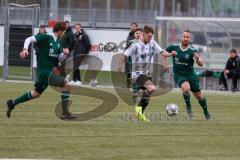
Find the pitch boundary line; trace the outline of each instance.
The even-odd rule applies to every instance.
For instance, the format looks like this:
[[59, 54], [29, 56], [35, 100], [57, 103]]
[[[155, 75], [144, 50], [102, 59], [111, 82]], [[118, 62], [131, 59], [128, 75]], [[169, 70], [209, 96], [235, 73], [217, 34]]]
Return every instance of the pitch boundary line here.
[[[214, 90], [202, 90], [204, 94], [205, 93], [215, 94], [226, 95], [240, 95], [240, 92], [223, 91]], [[0, 84], [2, 81], [2, 83], [6, 82], [7, 83], [24, 83], [33, 84], [33, 82], [32, 81], [16, 80], [8, 80], [4, 81], [0, 80]], [[97, 85], [97, 87], [93, 87], [88, 84], [86, 85], [82, 85], [80, 86], [86, 87], [99, 89], [100, 88], [109, 88], [113, 89], [115, 87], [111, 86]], [[175, 88], [169, 93], [173, 92], [176, 93], [174, 92], [179, 92], [182, 91], [178, 88]], [[76, 85], [75, 87], [77, 87]]]

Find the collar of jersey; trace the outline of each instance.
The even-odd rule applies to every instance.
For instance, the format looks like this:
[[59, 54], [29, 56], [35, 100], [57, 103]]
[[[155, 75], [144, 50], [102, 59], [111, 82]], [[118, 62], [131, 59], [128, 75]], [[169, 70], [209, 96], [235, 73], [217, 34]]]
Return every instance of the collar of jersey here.
[[54, 33], [49, 34], [53, 37], [55, 42], [57, 41], [58, 37], [55, 36]]
[[185, 52], [186, 51], [190, 48], [190, 45], [187, 45], [189, 46], [185, 49], [182, 49], [182, 44], [180, 42], [179, 48], [180, 46], [181, 51]]
[[146, 46], [147, 45], [151, 42], [146, 43], [146, 44], [140, 39], [139, 38], [139, 42]]

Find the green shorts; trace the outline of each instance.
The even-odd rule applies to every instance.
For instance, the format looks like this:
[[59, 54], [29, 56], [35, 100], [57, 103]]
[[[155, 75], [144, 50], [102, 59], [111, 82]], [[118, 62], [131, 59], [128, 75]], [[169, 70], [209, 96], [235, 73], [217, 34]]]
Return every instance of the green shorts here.
[[195, 74], [191, 75], [176, 75], [175, 73], [174, 78], [174, 79], [177, 85], [181, 88], [182, 83], [187, 82], [189, 82], [190, 86], [190, 90], [193, 92], [197, 92], [201, 91], [199, 80]]
[[37, 80], [34, 86], [35, 86], [35, 90], [39, 93], [41, 94], [48, 86], [48, 85], [58, 87], [62, 87], [60, 88], [64, 87], [64, 86], [66, 82], [65, 83], [65, 78], [62, 76], [55, 74], [50, 70], [37, 70]]

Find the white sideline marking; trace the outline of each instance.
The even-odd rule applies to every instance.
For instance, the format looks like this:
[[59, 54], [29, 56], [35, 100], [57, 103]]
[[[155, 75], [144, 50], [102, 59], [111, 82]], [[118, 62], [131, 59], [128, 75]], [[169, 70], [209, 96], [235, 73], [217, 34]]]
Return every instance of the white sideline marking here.
[[[3, 83], [33, 83], [33, 81], [29, 81], [19, 80], [9, 80], [3, 81], [1, 78], [0, 82]], [[0, 158], [0, 160], [1, 160], [1, 159]]]
[[[226, 91], [210, 90], [202, 90], [204, 94], [205, 93], [215, 94], [226, 95], [240, 95], [240, 94], [239, 90], [238, 92], [234, 92], [234, 93], [230, 91]], [[0, 80], [0, 84], [2, 81], [2, 83], [6, 82], [7, 83], [30, 83], [28, 84], [32, 83], [33, 85], [33, 82], [31, 81], [14, 80], [8, 80], [4, 81]], [[112, 88], [112, 89], [115, 87], [111, 86], [98, 85], [95, 87], [93, 87], [88, 84], [84, 85], [86, 84], [80, 86], [86, 87], [99, 89], [100, 88]], [[180, 92], [182, 91], [178, 88], [174, 88], [171, 92]]]
[[0, 160], [54, 160], [52, 159], [12, 159], [4, 158], [0, 158]]

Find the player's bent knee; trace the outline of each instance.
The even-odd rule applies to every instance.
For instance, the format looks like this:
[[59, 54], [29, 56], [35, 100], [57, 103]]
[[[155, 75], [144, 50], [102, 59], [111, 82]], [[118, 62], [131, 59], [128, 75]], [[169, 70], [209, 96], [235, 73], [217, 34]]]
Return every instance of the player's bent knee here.
[[184, 92], [190, 91], [190, 86], [189, 82], [184, 82], [183, 84], [182, 82], [181, 88], [183, 91]]
[[190, 92], [190, 87], [188, 86], [182, 86], [181, 88], [183, 92], [186, 92], [184, 93]]
[[202, 92], [195, 92], [194, 95], [198, 100], [203, 99], [205, 97], [200, 93]]
[[71, 87], [69, 83], [66, 83], [63, 88], [69, 91], [71, 90]]
[[149, 86], [148, 90], [151, 94], [152, 93], [156, 90], [156, 86], [152, 85], [150, 86]]
[[34, 91], [31, 92], [32, 98], [39, 98], [41, 95], [42, 94], [38, 92], [34, 90]]

